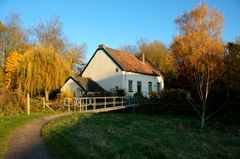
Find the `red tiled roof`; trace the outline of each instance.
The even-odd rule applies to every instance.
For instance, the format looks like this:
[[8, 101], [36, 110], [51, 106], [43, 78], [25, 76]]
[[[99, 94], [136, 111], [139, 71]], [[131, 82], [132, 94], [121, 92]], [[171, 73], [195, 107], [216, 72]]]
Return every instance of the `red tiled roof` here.
[[101, 47], [106, 50], [110, 55], [125, 71], [139, 73], [151, 75], [155, 75], [156, 76], [161, 75], [161, 71], [153, 64], [151, 62], [149, 59], [145, 58], [145, 62], [142, 62], [142, 56], [138, 56], [134, 54], [127, 53], [123, 51], [106, 47]]

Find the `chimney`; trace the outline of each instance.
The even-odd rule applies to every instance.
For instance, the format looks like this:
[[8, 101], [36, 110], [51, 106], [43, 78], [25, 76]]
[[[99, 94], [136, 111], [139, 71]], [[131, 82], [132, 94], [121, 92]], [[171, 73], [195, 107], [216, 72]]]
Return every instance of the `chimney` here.
[[100, 44], [99, 43], [98, 48], [105, 48], [105, 45], [104, 44]]
[[142, 62], [145, 63], [145, 55], [146, 54], [142, 53]]

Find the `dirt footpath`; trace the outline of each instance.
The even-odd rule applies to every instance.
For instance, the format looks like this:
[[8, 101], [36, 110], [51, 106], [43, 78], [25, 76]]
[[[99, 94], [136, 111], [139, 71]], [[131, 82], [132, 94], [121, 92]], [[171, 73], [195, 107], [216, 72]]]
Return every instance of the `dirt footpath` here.
[[50, 159], [51, 157], [49, 156], [45, 146], [41, 139], [41, 127], [49, 121], [66, 115], [69, 115], [69, 113], [64, 113], [62, 114], [56, 114], [44, 117], [40, 119], [34, 120], [35, 121], [29, 123], [21, 128], [13, 134], [8, 145], [8, 149], [7, 152], [4, 157], [6, 159]]

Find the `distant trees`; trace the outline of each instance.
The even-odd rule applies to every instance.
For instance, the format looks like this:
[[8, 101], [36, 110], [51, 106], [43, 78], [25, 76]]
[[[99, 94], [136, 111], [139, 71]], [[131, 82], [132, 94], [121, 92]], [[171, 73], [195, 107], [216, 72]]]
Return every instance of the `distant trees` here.
[[[0, 89], [3, 85], [4, 81], [4, 70], [2, 65], [1, 64], [0, 62]], [[7, 29], [0, 20], [0, 37], [2, 37], [5, 31], [6, 33]], [[3, 40], [4, 39], [0, 38], [0, 49], [2, 48], [1, 45], [3, 44]], [[3, 59], [2, 58], [2, 50], [0, 50], [0, 59]], [[1, 62], [2, 60], [0, 60]]]
[[32, 29], [32, 33], [34, 38], [34, 42], [38, 45], [40, 44], [43, 47], [47, 48], [51, 48], [55, 50], [57, 52], [63, 55], [65, 52], [67, 46], [66, 41], [66, 39], [63, 34], [62, 28], [62, 24], [59, 19], [58, 17], [54, 17], [49, 20], [44, 22], [40, 22], [36, 27]]
[[224, 66], [223, 59], [224, 61], [224, 45], [222, 41], [223, 25], [224, 18], [222, 14], [218, 10], [210, 8], [205, 3], [197, 7], [189, 13], [184, 13], [181, 17], [176, 19], [176, 23], [179, 27], [180, 35], [175, 38], [173, 42], [172, 47], [174, 58], [177, 65], [178, 73], [187, 80], [189, 85], [194, 84], [196, 91], [197, 89], [198, 99], [194, 101], [189, 92], [188, 99], [191, 104], [194, 108], [198, 114], [198, 115], [201, 120], [201, 128], [203, 128], [205, 122], [209, 117], [213, 115], [206, 116], [207, 103], [209, 92], [211, 91], [213, 82], [215, 81], [223, 74]]
[[151, 60], [157, 67], [161, 68], [161, 71], [166, 74], [167, 73], [170, 71], [174, 70], [174, 67], [173, 58], [170, 52], [166, 46], [162, 43], [159, 41], [154, 41], [150, 43], [145, 42], [147, 41], [141, 40], [143, 41], [139, 41], [139, 46], [140, 52], [145, 54], [145, 56]]
[[2, 67], [4, 67], [6, 60], [6, 59], [11, 53], [15, 51], [23, 45], [27, 43], [27, 35], [24, 29], [22, 28], [20, 18], [17, 14], [11, 14], [11, 15], [7, 17], [7, 21], [4, 25], [5, 27], [4, 32], [1, 32], [0, 41], [1, 42], [0, 49], [0, 63]]
[[162, 42], [158, 41], [157, 40], [149, 43], [148, 42], [144, 40], [140, 40], [138, 43], [138, 45], [140, 52], [146, 54], [144, 55], [152, 61], [162, 72], [164, 76], [165, 76], [164, 81], [165, 88], [176, 88], [178, 84], [177, 85], [177, 80], [175, 63], [173, 58], [173, 54], [170, 51]]
[[66, 52], [66, 55], [65, 55], [69, 62], [72, 69], [74, 69], [74, 64], [78, 64], [76, 65], [83, 63], [84, 54], [86, 46], [84, 44], [82, 45], [73, 45], [69, 46], [69, 47]]
[[80, 64], [84, 61], [83, 60], [85, 49], [86, 46], [84, 44], [80, 44], [78, 45], [69, 43], [63, 33], [62, 28], [62, 24], [58, 17], [54, 17], [48, 21], [39, 23], [32, 31], [34, 39], [35, 44], [46, 48], [50, 48], [54, 50], [68, 60], [70, 64], [72, 69], [74, 69], [73, 66], [75, 64]]
[[137, 42], [137, 46], [131, 45], [125, 45], [120, 47], [120, 49], [130, 53], [139, 54], [144, 53], [147, 58], [155, 65], [160, 69], [166, 78], [165, 79], [165, 85], [167, 88], [172, 87], [176, 87], [177, 83], [176, 82], [176, 70], [174, 61], [172, 53], [169, 50], [163, 43], [157, 40], [156, 40], [152, 42], [147, 42], [146, 40], [142, 39], [141, 39]]
[[124, 45], [120, 46], [120, 50], [122, 50], [128, 53], [136, 54], [140, 53], [139, 46], [131, 45], [125, 44], [127, 45]]
[[0, 32], [3, 33], [1, 32], [6, 32], [7, 30], [7, 29], [0, 20]]
[[237, 41], [234, 43], [228, 43], [227, 48], [226, 46], [225, 64], [225, 71], [224, 75], [227, 85], [228, 85], [231, 92], [240, 92], [240, 41], [235, 40]]
[[[16, 14], [11, 14], [5, 23], [0, 22], [0, 87], [5, 87], [10, 90], [18, 90], [27, 94], [32, 96], [43, 93], [44, 91], [46, 100], [48, 100], [49, 93], [54, 89], [60, 88], [67, 77], [72, 73], [71, 66], [81, 63], [84, 57], [85, 45], [77, 44], [71, 44], [64, 35], [62, 29], [62, 24], [58, 18], [53, 18], [48, 21], [39, 23], [36, 27], [27, 32], [21, 25], [20, 17]], [[30, 113], [30, 109], [28, 106], [28, 114]]]

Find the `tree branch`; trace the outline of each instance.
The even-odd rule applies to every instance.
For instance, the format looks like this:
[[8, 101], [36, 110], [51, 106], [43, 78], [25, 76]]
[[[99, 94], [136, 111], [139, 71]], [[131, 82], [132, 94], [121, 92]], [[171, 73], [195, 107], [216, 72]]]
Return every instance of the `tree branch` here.
[[221, 110], [226, 106], [224, 105], [217, 110], [209, 115], [207, 115], [209, 116], [205, 118], [205, 121], [208, 119]]
[[194, 102], [194, 100], [192, 100], [191, 95], [190, 93], [187, 93], [186, 98], [187, 100], [196, 112], [201, 120], [201, 115], [199, 111], [196, 106], [200, 107], [199, 106], [199, 105]]

